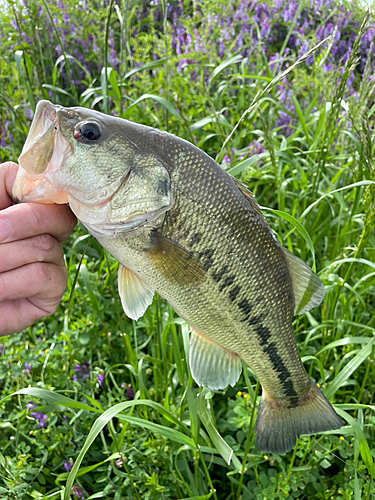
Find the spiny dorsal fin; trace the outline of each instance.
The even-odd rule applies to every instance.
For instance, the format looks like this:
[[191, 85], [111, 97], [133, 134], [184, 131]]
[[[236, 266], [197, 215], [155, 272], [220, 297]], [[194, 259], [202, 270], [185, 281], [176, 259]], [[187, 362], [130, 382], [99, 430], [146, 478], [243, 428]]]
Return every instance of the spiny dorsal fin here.
[[215, 342], [193, 330], [192, 330], [190, 342], [189, 359], [189, 364], [192, 376], [196, 383], [200, 386], [206, 386], [213, 390], [225, 389], [229, 384], [233, 387], [236, 383], [241, 373], [242, 367], [240, 357], [235, 353], [224, 348]]
[[323, 284], [320, 279], [305, 262], [294, 255], [286, 249], [282, 247], [289, 269], [292, 280], [295, 300], [295, 314], [302, 314], [311, 309], [319, 305], [325, 296], [325, 289]]
[[118, 275], [118, 279], [119, 293], [124, 311], [127, 316], [132, 319], [137, 320], [144, 314], [147, 308], [153, 301], [154, 290], [151, 290], [141, 278], [129, 269], [121, 264], [119, 264]]
[[179, 244], [165, 237], [159, 233], [152, 232], [151, 247], [146, 251], [152, 264], [159, 274], [161, 274], [167, 282], [187, 286], [195, 284], [204, 280], [205, 274], [200, 264], [195, 257]]
[[245, 197], [257, 214], [260, 215], [263, 221], [266, 222], [263, 214], [257, 202], [254, 197], [253, 193], [250, 192], [245, 184], [233, 177], [233, 180], [238, 188]]

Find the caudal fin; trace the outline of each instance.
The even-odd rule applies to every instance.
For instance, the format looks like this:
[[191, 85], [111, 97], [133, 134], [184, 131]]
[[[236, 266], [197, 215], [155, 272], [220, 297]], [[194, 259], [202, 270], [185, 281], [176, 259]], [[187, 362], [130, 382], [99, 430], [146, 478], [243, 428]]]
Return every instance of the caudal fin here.
[[330, 430], [339, 429], [342, 425], [341, 419], [336, 413], [331, 405], [317, 386], [312, 382], [312, 384], [308, 399], [296, 406], [289, 408], [267, 397], [261, 399], [256, 424], [256, 443], [259, 448], [264, 451], [278, 453], [284, 453], [290, 450], [295, 446], [297, 438], [302, 434], [313, 434]]

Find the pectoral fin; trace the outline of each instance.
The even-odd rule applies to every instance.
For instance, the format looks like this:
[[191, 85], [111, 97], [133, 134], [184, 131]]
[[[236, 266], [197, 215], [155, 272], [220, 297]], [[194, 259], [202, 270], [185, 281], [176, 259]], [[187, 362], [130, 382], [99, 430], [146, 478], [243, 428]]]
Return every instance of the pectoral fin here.
[[151, 238], [151, 247], [146, 250], [150, 260], [152, 261], [153, 266], [165, 279], [169, 283], [177, 284], [187, 286], [196, 284], [202, 281], [205, 276], [200, 264], [195, 257], [180, 245], [154, 231]]
[[193, 330], [191, 336], [190, 342], [189, 361], [190, 368], [193, 378], [199, 386], [206, 386], [213, 390], [225, 389], [228, 385], [234, 386], [239, 378], [242, 369], [240, 357], [235, 353], [224, 348], [215, 342], [198, 333]]
[[295, 314], [302, 314], [311, 309], [319, 305], [323, 299], [325, 294], [325, 289], [321, 280], [306, 263], [288, 251], [287, 249], [283, 248], [284, 253], [292, 280], [295, 300]]
[[154, 291], [149, 288], [141, 278], [129, 269], [121, 264], [119, 264], [118, 279], [119, 292], [123, 308], [127, 316], [132, 319], [137, 320], [144, 314], [148, 306], [152, 303]]

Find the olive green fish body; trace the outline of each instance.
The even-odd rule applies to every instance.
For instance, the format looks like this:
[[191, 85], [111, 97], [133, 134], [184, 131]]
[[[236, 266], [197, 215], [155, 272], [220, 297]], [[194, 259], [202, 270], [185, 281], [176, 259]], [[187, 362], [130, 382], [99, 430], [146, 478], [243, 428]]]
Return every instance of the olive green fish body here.
[[[45, 105], [61, 129], [62, 137], [55, 139], [55, 150], [66, 140], [69, 144], [69, 154], [56, 171], [55, 184], [66, 193], [72, 209], [98, 240], [120, 262], [119, 287], [124, 309], [130, 317], [139, 318], [151, 301], [156, 290], [191, 327], [190, 368], [197, 383], [218, 389], [235, 384], [241, 372], [240, 358], [249, 365], [261, 383], [263, 392], [256, 425], [258, 446], [266, 451], [285, 452], [294, 446], [297, 437], [303, 433], [314, 433], [341, 427], [341, 422], [329, 403], [307, 374], [300, 359], [291, 324], [293, 316], [318, 305], [324, 296], [324, 287], [309, 267], [282, 247], [272, 233], [251, 193], [206, 154], [188, 142], [166, 133], [80, 108], [58, 111], [55, 118], [52, 109]], [[77, 196], [82, 180], [84, 164], [90, 173], [90, 187], [85, 187], [83, 195]], [[72, 138], [85, 133], [85, 127], [91, 127], [87, 134], [98, 134], [98, 140], [78, 139], [76, 144]], [[41, 148], [30, 140], [32, 154], [41, 158]], [[42, 137], [45, 143], [51, 133], [49, 128]], [[28, 152], [26, 148], [23, 163], [27, 164]], [[18, 186], [15, 190], [18, 199], [20, 190]]]

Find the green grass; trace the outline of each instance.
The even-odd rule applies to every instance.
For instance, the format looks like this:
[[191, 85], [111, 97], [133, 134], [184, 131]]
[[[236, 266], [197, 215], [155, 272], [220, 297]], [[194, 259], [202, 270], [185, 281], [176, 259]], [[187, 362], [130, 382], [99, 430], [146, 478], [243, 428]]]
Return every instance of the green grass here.
[[[93, 16], [103, 22], [97, 41], [109, 39], [111, 27], [123, 42], [123, 60], [117, 68], [108, 63], [108, 50], [103, 53], [103, 69], [96, 75], [85, 69], [82, 89], [60, 75], [65, 58], [44, 57], [45, 72], [38, 76], [39, 46], [16, 45], [15, 63], [2, 61], [1, 115], [9, 118], [14, 128], [14, 144], [8, 144], [3, 157], [16, 159], [28, 128], [23, 109], [52, 91], [54, 100], [65, 105], [84, 105], [112, 113], [171, 132], [197, 144], [249, 187], [264, 210], [268, 222], [283, 245], [316, 269], [327, 289], [322, 305], [292, 322], [304, 364], [346, 423], [341, 430], [300, 438], [294, 451], [284, 455], [262, 454], [254, 444], [254, 424], [261, 390], [252, 372], [247, 366], [236, 387], [214, 393], [196, 388], [187, 363], [189, 333], [187, 324], [158, 296], [139, 322], [125, 318], [117, 292], [117, 262], [79, 225], [65, 246], [69, 283], [57, 314], [3, 340], [5, 350], [0, 360], [0, 498], [70, 499], [72, 484], [83, 489], [85, 498], [260, 500], [265, 499], [375, 499], [374, 370], [375, 243], [374, 94], [371, 60], [360, 74], [357, 65], [360, 31], [341, 75], [323, 67], [333, 45], [313, 43], [313, 64], [308, 66], [293, 53], [286, 55], [288, 68], [271, 67], [260, 42], [247, 60], [227, 41], [224, 59], [204, 53], [191, 53], [200, 66], [187, 62], [181, 73], [175, 69], [180, 59], [171, 48], [171, 23], [164, 15], [161, 34], [151, 25], [134, 40], [131, 29], [136, 23], [136, 7], [125, 1], [121, 11], [98, 8]], [[30, 399], [40, 406], [36, 410], [48, 415], [48, 427], [39, 429], [26, 404]], [[288, 133], [277, 125], [281, 110], [292, 117]], [[87, 359], [91, 367], [87, 378], [80, 377], [73, 368]], [[77, 61], [67, 52], [65, 62], [76, 69]], [[67, 474], [63, 461], [72, 459], [75, 465]], [[197, 13], [185, 23], [200, 26]], [[353, 96], [347, 81], [354, 70]], [[216, 9], [214, 3], [205, 6], [205, 16]], [[105, 375], [102, 387], [98, 384], [97, 375]], [[289, 93], [287, 106], [283, 96], [286, 89]], [[31, 374], [25, 368], [25, 363], [31, 364]]]

